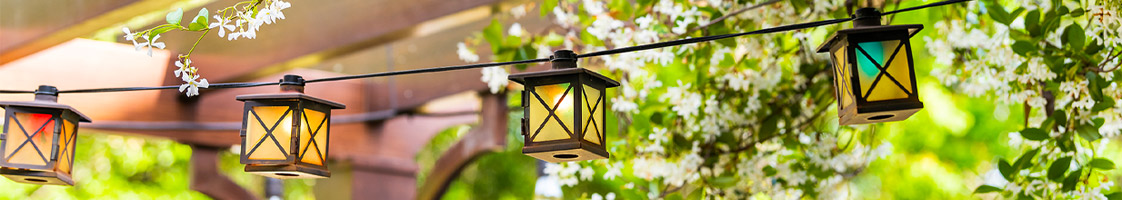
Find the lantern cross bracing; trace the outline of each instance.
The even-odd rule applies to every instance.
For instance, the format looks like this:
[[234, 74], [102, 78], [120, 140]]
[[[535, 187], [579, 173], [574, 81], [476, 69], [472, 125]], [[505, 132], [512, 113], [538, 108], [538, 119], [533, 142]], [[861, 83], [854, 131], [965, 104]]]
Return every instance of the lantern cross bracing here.
[[77, 126], [79, 122], [90, 122], [89, 118], [68, 105], [57, 104], [57, 89], [51, 86], [40, 86], [36, 93], [34, 101], [12, 102], [0, 102], [0, 107], [4, 107], [4, 124], [3, 133], [0, 133], [0, 174], [16, 182], [39, 184], [64, 185], [73, 185], [71, 174], [76, 143]]
[[924, 107], [919, 100], [909, 39], [924, 27], [918, 24], [880, 26], [880, 13], [871, 8], [858, 9], [853, 28], [841, 30], [831, 36], [818, 48], [818, 52], [829, 52], [834, 64], [833, 74], [838, 102], [839, 124], [844, 125], [898, 121], [906, 119]]
[[242, 140], [242, 153], [241, 162], [246, 165], [245, 171], [275, 178], [325, 178], [331, 176], [326, 166], [330, 132], [330, 113], [332, 109], [343, 109], [345, 105], [303, 94], [304, 80], [298, 76], [286, 75], [281, 86], [281, 93], [242, 95], [235, 98], [244, 102]]
[[510, 80], [523, 84], [525, 88], [522, 93], [522, 106], [525, 110], [522, 122], [522, 130], [525, 142], [522, 153], [549, 162], [566, 162], [608, 158], [605, 133], [606, 104], [605, 89], [619, 86], [618, 82], [597, 73], [576, 66], [576, 54], [567, 50], [556, 51], [551, 61], [553, 69], [545, 71], [522, 73], [509, 76]]

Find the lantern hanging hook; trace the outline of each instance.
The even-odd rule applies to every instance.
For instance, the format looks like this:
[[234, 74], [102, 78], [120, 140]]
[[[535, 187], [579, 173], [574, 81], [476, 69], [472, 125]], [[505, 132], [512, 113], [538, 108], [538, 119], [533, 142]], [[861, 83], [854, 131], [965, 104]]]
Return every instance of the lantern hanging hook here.
[[281, 92], [294, 92], [303, 93], [305, 84], [306, 84], [305, 79], [298, 75], [293, 75], [289, 74], [284, 76], [280, 81]]
[[881, 26], [881, 19], [882, 13], [875, 8], [869, 7], [861, 8], [856, 11], [853, 15], [853, 26], [856, 27], [877, 26]]
[[577, 68], [577, 54], [570, 50], [558, 50], [554, 52], [554, 55], [550, 56], [550, 61], [552, 65], [552, 69], [558, 69]]
[[34, 92], [36, 101], [42, 101], [57, 102], [58, 93], [58, 89], [56, 87], [48, 85], [40, 85], [36, 91]]

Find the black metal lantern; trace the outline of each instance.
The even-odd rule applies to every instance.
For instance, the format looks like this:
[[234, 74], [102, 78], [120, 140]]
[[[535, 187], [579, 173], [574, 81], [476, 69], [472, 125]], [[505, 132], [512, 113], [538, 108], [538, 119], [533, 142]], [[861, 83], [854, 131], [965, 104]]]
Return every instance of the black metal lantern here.
[[246, 164], [245, 172], [276, 178], [322, 178], [331, 177], [326, 165], [329, 141], [331, 109], [344, 109], [345, 105], [303, 94], [304, 78], [294, 75], [286, 75], [281, 81], [281, 93], [244, 95], [236, 96], [237, 100], [245, 102], [243, 113], [241, 160], [241, 164]]
[[923, 108], [923, 104], [919, 101], [913, 62], [909, 39], [924, 27], [919, 24], [881, 26], [880, 21], [880, 12], [873, 8], [862, 8], [857, 11], [854, 22], [854, 28], [841, 30], [832, 36], [818, 48], [818, 53], [829, 52], [834, 63], [835, 86], [841, 125], [876, 123], [904, 120]]
[[0, 136], [0, 174], [14, 181], [24, 183], [58, 185], [73, 185], [72, 172], [77, 132], [79, 122], [92, 122], [89, 118], [70, 106], [57, 103], [58, 89], [52, 86], [39, 86], [35, 93], [35, 100], [20, 102], [0, 102], [0, 107], [4, 107], [4, 131]]
[[592, 71], [577, 67], [577, 57], [574, 52], [567, 50], [558, 50], [551, 58], [552, 69], [547, 71], [523, 73], [509, 76], [510, 80], [524, 85], [522, 97], [522, 106], [526, 111], [521, 123], [525, 144], [522, 153], [542, 160], [555, 163], [609, 158], [609, 154], [605, 147], [606, 100], [605, 89], [619, 86], [618, 82]]

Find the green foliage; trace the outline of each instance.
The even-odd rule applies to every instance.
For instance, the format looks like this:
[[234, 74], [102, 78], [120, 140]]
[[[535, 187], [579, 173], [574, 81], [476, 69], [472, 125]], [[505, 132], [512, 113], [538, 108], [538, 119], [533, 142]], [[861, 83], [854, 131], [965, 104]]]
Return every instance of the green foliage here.
[[181, 8], [176, 9], [178, 10], [168, 13], [166, 17], [166, 21], [168, 24], [172, 24], [176, 25], [180, 23], [183, 13], [183, 9]]
[[139, 138], [100, 134], [88, 134], [84, 130], [77, 139], [73, 177], [75, 181], [75, 186], [46, 186], [16, 183], [4, 178], [0, 178], [0, 199], [23, 199], [27, 198], [38, 199], [207, 199], [206, 196], [189, 188], [189, 171], [191, 150], [189, 146], [178, 144], [168, 140], [147, 140]]

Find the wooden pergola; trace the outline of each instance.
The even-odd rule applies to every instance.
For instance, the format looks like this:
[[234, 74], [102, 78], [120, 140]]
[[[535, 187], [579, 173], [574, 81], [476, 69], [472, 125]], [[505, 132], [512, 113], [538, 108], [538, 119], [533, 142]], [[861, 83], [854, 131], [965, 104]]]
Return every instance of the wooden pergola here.
[[[329, 199], [437, 199], [462, 168], [478, 156], [505, 147], [508, 108], [505, 95], [488, 93], [478, 69], [457, 71], [308, 84], [307, 94], [347, 104], [347, 109], [334, 111], [330, 144], [333, 177], [316, 184], [332, 187], [316, 194]], [[464, 64], [457, 58], [455, 44], [490, 23], [496, 10], [505, 10], [515, 3], [496, 0], [361, 0], [305, 1], [293, 0], [291, 8], [285, 10], [286, 19], [263, 27], [256, 39], [231, 41], [211, 35], [206, 36], [193, 54], [192, 61], [210, 82], [275, 81], [285, 74], [297, 74], [309, 79], [342, 75], [391, 71]], [[171, 72], [175, 56], [187, 50], [200, 33], [170, 32], [160, 39], [168, 45], [168, 50], [157, 50], [152, 58], [139, 52], [120, 38], [115, 43], [83, 39], [104, 28], [119, 30], [123, 22], [148, 13], [164, 13], [189, 1], [169, 0], [11, 0], [0, 2], [0, 89], [30, 90], [41, 84], [56, 86], [61, 89], [175, 85], [182, 84]], [[189, 98], [175, 90], [60, 95], [60, 103], [71, 105], [89, 115], [95, 123], [83, 124], [82, 128], [117, 134], [163, 137], [193, 146], [191, 188], [218, 199], [251, 199], [260, 197], [238, 186], [217, 171], [217, 153], [240, 143], [239, 133], [242, 103], [233, 99], [235, 95], [276, 92], [276, 87], [203, 90], [201, 96]], [[477, 124], [473, 130], [440, 158], [422, 187], [417, 188], [415, 155], [435, 134], [448, 127], [463, 124]], [[528, 30], [542, 30], [548, 22], [536, 15], [529, 15], [518, 20]], [[202, 6], [212, 10], [237, 3], [232, 0], [205, 0]], [[0, 100], [29, 100], [31, 95], [0, 95]], [[481, 57], [489, 57], [486, 51], [480, 51]]]

